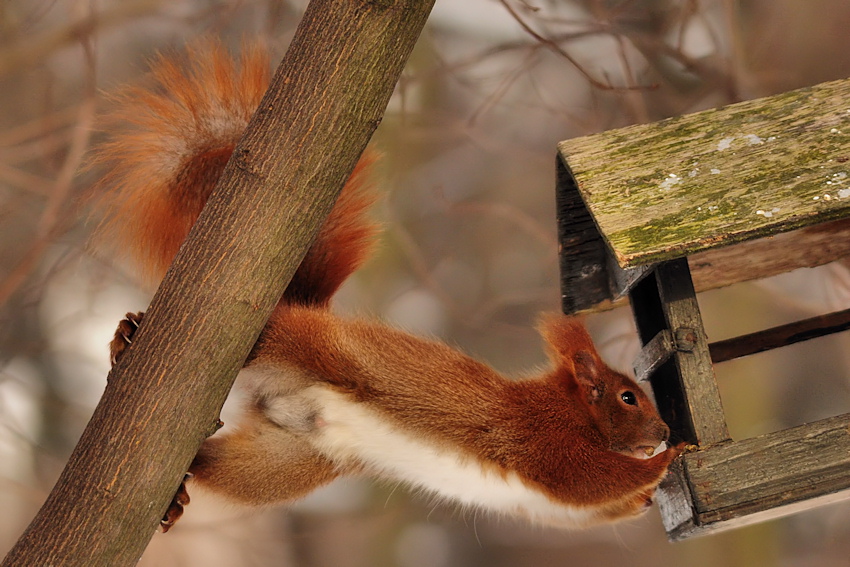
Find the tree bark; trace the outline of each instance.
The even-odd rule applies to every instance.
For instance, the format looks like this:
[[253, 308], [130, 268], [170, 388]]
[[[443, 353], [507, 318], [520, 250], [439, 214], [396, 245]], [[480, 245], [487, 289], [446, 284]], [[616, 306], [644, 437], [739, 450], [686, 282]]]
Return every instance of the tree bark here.
[[201, 216], [160, 287], [129, 350], [111, 373], [103, 396], [59, 480], [38, 514], [2, 563], [3, 567], [40, 565], [127, 566], [137, 563], [201, 442], [214, 431], [216, 419], [235, 377], [263, 326], [379, 122], [397, 80], [433, 5], [433, 0], [312, 0], [268, 91]]

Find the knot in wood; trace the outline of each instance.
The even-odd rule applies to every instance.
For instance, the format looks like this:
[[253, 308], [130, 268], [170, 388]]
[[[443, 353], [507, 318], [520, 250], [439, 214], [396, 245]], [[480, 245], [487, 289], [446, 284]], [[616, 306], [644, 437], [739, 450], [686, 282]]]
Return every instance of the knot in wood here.
[[685, 327], [676, 328], [674, 335], [674, 345], [676, 350], [682, 352], [692, 352], [696, 346], [697, 338], [697, 332], [693, 329]]

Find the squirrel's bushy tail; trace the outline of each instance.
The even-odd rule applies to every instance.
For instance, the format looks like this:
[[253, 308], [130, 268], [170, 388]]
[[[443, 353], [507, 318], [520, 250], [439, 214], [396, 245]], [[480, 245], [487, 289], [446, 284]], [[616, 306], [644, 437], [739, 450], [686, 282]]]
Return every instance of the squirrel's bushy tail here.
[[[115, 109], [106, 117], [110, 140], [99, 147], [91, 162], [107, 167], [101, 183], [101, 208], [105, 218], [98, 232], [98, 239], [127, 252], [136, 261], [145, 281], [159, 283], [199, 214], [270, 82], [269, 54], [259, 45], [245, 45], [240, 58], [234, 59], [219, 42], [209, 39], [188, 47], [183, 60], [160, 54], [151, 64], [150, 85], [126, 87], [112, 97]], [[368, 257], [378, 227], [366, 217], [375, 197], [369, 178], [374, 156], [367, 150], [342, 192], [334, 208], [284, 294], [284, 302], [311, 305], [325, 305], [342, 282]]]

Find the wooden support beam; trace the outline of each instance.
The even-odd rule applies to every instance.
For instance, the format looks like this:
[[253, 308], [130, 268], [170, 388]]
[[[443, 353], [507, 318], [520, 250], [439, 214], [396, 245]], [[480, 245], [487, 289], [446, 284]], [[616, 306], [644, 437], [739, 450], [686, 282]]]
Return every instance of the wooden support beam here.
[[629, 291], [653, 271], [655, 265], [646, 265], [629, 268], [623, 268], [619, 266], [613, 256], [609, 254], [607, 265], [607, 269], [609, 281], [610, 297], [615, 303], [627, 295]]
[[709, 344], [709, 349], [712, 361], [718, 363], [745, 356], [805, 341], [850, 329], [850, 309], [829, 314], [818, 316], [765, 330]]
[[704, 447], [730, 439], [708, 349], [708, 344], [686, 258], [660, 264], [655, 271], [661, 303], [669, 329], [675, 334], [690, 333], [688, 339], [694, 345], [691, 351], [677, 350], [672, 357], [678, 368], [686, 401], [696, 437], [696, 444]]
[[[705, 250], [688, 257], [694, 287], [698, 293], [746, 281], [764, 278], [801, 268], [809, 268], [823, 265], [850, 256], [850, 219], [843, 219], [775, 235], [770, 237]], [[562, 279], [562, 291], [565, 305], [575, 305], [580, 307], [568, 312], [580, 311], [589, 312], [605, 310], [626, 303], [623, 297], [654, 265], [639, 266], [632, 268], [621, 268], [611, 256], [605, 265], [609, 282], [607, 286], [599, 284], [594, 289], [595, 295], [587, 298], [578, 297], [579, 289], [571, 287], [571, 281]], [[575, 254], [571, 248], [561, 247], [561, 265], [571, 265], [577, 274], [587, 269], [577, 258], [563, 258]], [[598, 239], [600, 248], [607, 250], [607, 246], [600, 235]], [[604, 265], [597, 261], [596, 265]]]
[[708, 346], [686, 258], [663, 263], [656, 267], [653, 277], [644, 278], [631, 292], [631, 304], [642, 344], [649, 345], [657, 334], [666, 330], [673, 345], [669, 361], [661, 365], [650, 379], [661, 414], [678, 438], [700, 446], [708, 446], [728, 440], [729, 436], [708, 350]]

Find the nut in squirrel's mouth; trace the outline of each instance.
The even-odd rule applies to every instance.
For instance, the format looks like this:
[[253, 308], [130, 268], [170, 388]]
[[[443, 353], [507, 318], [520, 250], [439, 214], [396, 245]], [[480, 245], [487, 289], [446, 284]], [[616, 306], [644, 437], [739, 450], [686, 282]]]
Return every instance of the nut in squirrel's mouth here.
[[655, 448], [648, 446], [637, 447], [633, 453], [635, 457], [640, 458], [650, 458], [655, 452]]
[[632, 457], [643, 459], [647, 459], [666, 449], [666, 442], [661, 442], [659, 445], [655, 446], [644, 445], [638, 446], [630, 450], [629, 452]]

